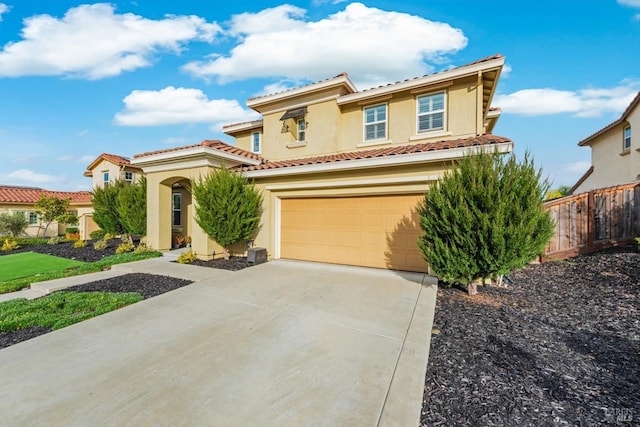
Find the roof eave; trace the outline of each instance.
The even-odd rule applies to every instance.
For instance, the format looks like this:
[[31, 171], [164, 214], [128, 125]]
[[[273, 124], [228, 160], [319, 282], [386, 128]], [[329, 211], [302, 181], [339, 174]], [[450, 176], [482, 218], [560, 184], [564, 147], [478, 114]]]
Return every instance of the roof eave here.
[[401, 154], [390, 156], [361, 159], [346, 160], [338, 162], [333, 162], [307, 165], [293, 166], [271, 169], [266, 169], [242, 172], [249, 178], [260, 178], [318, 173], [348, 170], [367, 169], [372, 168], [404, 165], [422, 163], [442, 162], [459, 159], [466, 155], [480, 152], [501, 153], [508, 153], [512, 151], [513, 147], [513, 142], [501, 142], [503, 143], [488, 144], [421, 152], [422, 153]]
[[264, 105], [285, 99], [295, 97], [304, 94], [338, 86], [344, 86], [353, 93], [358, 91], [347, 75], [342, 74], [334, 78], [314, 83], [274, 94], [256, 98], [250, 99], [246, 102], [247, 106], [255, 110], [259, 107]]
[[498, 70], [498, 78], [505, 61], [505, 57], [500, 57], [456, 68], [438, 73], [425, 76], [415, 79], [401, 82], [342, 96], [338, 98], [337, 103], [341, 105], [357, 102], [367, 99], [382, 96], [390, 93], [413, 89], [419, 87], [440, 83], [444, 81], [466, 77], [472, 75], [476, 75], [480, 72], [485, 72], [494, 69]]
[[158, 164], [178, 162], [188, 158], [207, 156], [219, 158], [239, 165], [246, 164], [255, 166], [260, 164], [261, 160], [246, 157], [230, 153], [205, 146], [197, 146], [187, 149], [153, 154], [140, 157], [134, 157], [131, 161], [131, 163], [141, 168], [152, 165]]

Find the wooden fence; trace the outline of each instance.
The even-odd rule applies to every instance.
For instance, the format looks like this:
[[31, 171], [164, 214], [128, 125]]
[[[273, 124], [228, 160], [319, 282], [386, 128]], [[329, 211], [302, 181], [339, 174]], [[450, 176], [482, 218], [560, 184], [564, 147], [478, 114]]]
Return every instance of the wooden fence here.
[[562, 259], [583, 253], [589, 253], [606, 247], [629, 243], [636, 237], [640, 236], [640, 181], [629, 184], [595, 190], [546, 202], [544, 206], [550, 213], [555, 225], [555, 233], [546, 248], [542, 259]]

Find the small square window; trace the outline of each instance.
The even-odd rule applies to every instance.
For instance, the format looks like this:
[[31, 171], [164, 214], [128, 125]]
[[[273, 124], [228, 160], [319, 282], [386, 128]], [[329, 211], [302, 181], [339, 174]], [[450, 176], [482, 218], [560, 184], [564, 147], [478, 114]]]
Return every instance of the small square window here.
[[131, 183], [133, 182], [133, 178], [134, 176], [133, 172], [129, 171], [124, 171], [123, 177], [124, 181]]
[[628, 151], [631, 147], [631, 126], [628, 126], [624, 128], [623, 137], [623, 149]]
[[417, 133], [438, 130], [444, 130], [445, 110], [445, 92], [440, 92], [419, 97], [417, 97]]
[[385, 104], [364, 108], [364, 141], [383, 140], [387, 138], [386, 134], [387, 132], [387, 105]]
[[28, 219], [29, 225], [34, 225], [38, 224], [39, 220], [37, 212], [33, 211], [29, 211], [28, 214]]

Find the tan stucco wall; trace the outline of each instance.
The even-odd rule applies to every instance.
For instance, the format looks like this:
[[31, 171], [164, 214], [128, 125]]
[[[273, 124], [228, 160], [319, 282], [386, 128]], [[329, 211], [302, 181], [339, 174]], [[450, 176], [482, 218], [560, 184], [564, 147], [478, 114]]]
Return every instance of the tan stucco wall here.
[[[261, 220], [261, 226], [254, 243], [257, 246], [266, 248], [270, 259], [277, 258], [279, 254], [279, 199], [286, 198], [313, 197], [341, 197], [371, 195], [408, 194], [424, 194], [433, 182], [419, 179], [415, 182], [399, 183], [384, 183], [385, 180], [391, 180], [396, 178], [427, 177], [436, 177], [444, 174], [445, 164], [437, 164], [379, 168], [355, 171], [349, 171], [275, 178], [258, 178], [255, 182], [264, 195], [264, 210]], [[308, 188], [277, 188], [277, 186], [298, 186], [307, 184]], [[323, 188], [312, 188], [320, 184]], [[372, 181], [366, 184], [366, 180]]]
[[[213, 253], [222, 254], [222, 248], [210, 239], [202, 230], [195, 220], [195, 201], [189, 196], [191, 180], [198, 179], [211, 171], [211, 167], [200, 167], [191, 169], [162, 171], [147, 174], [147, 244], [151, 247], [158, 250], [169, 250], [172, 246], [172, 236], [178, 232], [185, 236], [190, 236], [192, 239], [191, 248], [201, 259], [210, 259]], [[183, 196], [182, 223], [180, 230], [172, 226], [172, 195], [174, 191], [172, 185], [179, 182], [185, 188], [179, 192], [186, 194]]]
[[[603, 188], [627, 183], [638, 180], [640, 173], [640, 108], [636, 108], [629, 116], [626, 123], [616, 126], [596, 139], [591, 144], [591, 160], [594, 168], [593, 173], [573, 192], [576, 194], [594, 189]], [[623, 150], [623, 131], [628, 122], [631, 126], [631, 149], [626, 151]]]
[[[428, 142], [467, 137], [486, 132], [484, 128], [477, 129], [477, 116], [482, 105], [478, 105], [478, 89], [475, 78], [467, 78], [447, 87], [415, 93], [408, 91], [394, 93], [391, 98], [380, 98], [338, 106], [335, 98], [317, 101], [318, 96], [304, 96], [288, 101], [289, 105], [307, 105], [308, 111], [305, 118], [308, 122], [305, 144], [296, 144], [297, 130], [295, 119], [285, 120], [290, 130], [283, 133], [283, 122], [279, 120], [288, 104], [278, 104], [275, 112], [265, 113], [263, 118], [262, 141], [262, 156], [270, 160], [279, 160], [308, 157], [362, 149], [377, 148], [401, 144]], [[417, 133], [417, 97], [441, 91], [445, 91], [446, 107], [445, 130]], [[388, 139], [383, 141], [364, 142], [363, 108], [385, 103], [388, 105]], [[236, 133], [236, 146], [252, 152], [252, 135], [258, 129], [253, 129]]]
[[[0, 213], [6, 213], [11, 215], [17, 211], [31, 212], [35, 212], [35, 206], [26, 204], [2, 204], [0, 207]], [[45, 237], [50, 237], [64, 234], [68, 224], [60, 224], [56, 221], [53, 221], [47, 229]], [[46, 224], [37, 224], [33, 225], [29, 225], [24, 232], [27, 236], [34, 237], [38, 236], [43, 238], [42, 233]], [[84, 205], [82, 206], [74, 205], [69, 206], [69, 211], [76, 212], [78, 216], [92, 210], [91, 205]], [[79, 226], [81, 225], [81, 221], [79, 221]]]
[[101, 188], [104, 186], [103, 177], [103, 172], [108, 172], [110, 183], [124, 178], [123, 172], [126, 171], [124, 170], [133, 172], [133, 182], [138, 182], [141, 177], [140, 171], [127, 168], [123, 168], [111, 162], [102, 159], [94, 168], [92, 171], [92, 188]]

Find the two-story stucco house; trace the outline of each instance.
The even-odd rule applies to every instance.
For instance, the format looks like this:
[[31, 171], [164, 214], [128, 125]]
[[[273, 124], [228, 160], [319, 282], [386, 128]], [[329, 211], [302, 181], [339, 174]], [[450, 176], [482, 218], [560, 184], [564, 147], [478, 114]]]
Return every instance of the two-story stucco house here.
[[[91, 194], [85, 191], [77, 192], [69, 192], [45, 190], [41, 188], [16, 186], [0, 185], [0, 213], [4, 213], [12, 215], [18, 212], [24, 215], [28, 222], [28, 225], [25, 231], [26, 235], [31, 237], [42, 236], [44, 226], [41, 222], [38, 214], [34, 208], [41, 195], [49, 197], [54, 196], [60, 199], [69, 199], [69, 211], [75, 213], [79, 218], [79, 222], [78, 226], [86, 220], [86, 215], [92, 211], [91, 198]], [[64, 234], [67, 224], [60, 224], [55, 221], [48, 226], [45, 237], [49, 237]]]
[[619, 119], [610, 124], [578, 143], [579, 146], [586, 146], [591, 148], [591, 166], [572, 188], [570, 192], [576, 194], [596, 189], [614, 186], [640, 180], [640, 139], [637, 134], [640, 129], [640, 91]]
[[[122, 180], [131, 183], [138, 182], [143, 175], [142, 170], [134, 165], [131, 164], [129, 158], [113, 154], [103, 153], [88, 165], [86, 170], [83, 175], [92, 179], [92, 188], [104, 188], [104, 186], [119, 180]], [[93, 219], [93, 207], [81, 219], [79, 226], [80, 230], [81, 238], [88, 239], [91, 233], [99, 228]]]
[[178, 225], [184, 234], [192, 236], [192, 247], [201, 258], [208, 258], [221, 250], [201, 230], [194, 219], [194, 204], [189, 189], [192, 182], [219, 166], [232, 168], [253, 180], [264, 194], [264, 209], [254, 245], [267, 248], [270, 259], [282, 258], [414, 271], [427, 271], [428, 267], [416, 244], [420, 234], [416, 207], [426, 191], [457, 159], [481, 149], [506, 153], [513, 149], [509, 139], [491, 134], [501, 110], [490, 107], [505, 59], [497, 55], [446, 71], [359, 91], [345, 74], [279, 93], [248, 99], [247, 105], [261, 114], [262, 119], [223, 127], [225, 133], [235, 138], [235, 146], [216, 140], [188, 146], [137, 154], [130, 162], [145, 172], [148, 188], [148, 243], [159, 250], [170, 249], [172, 233]]

